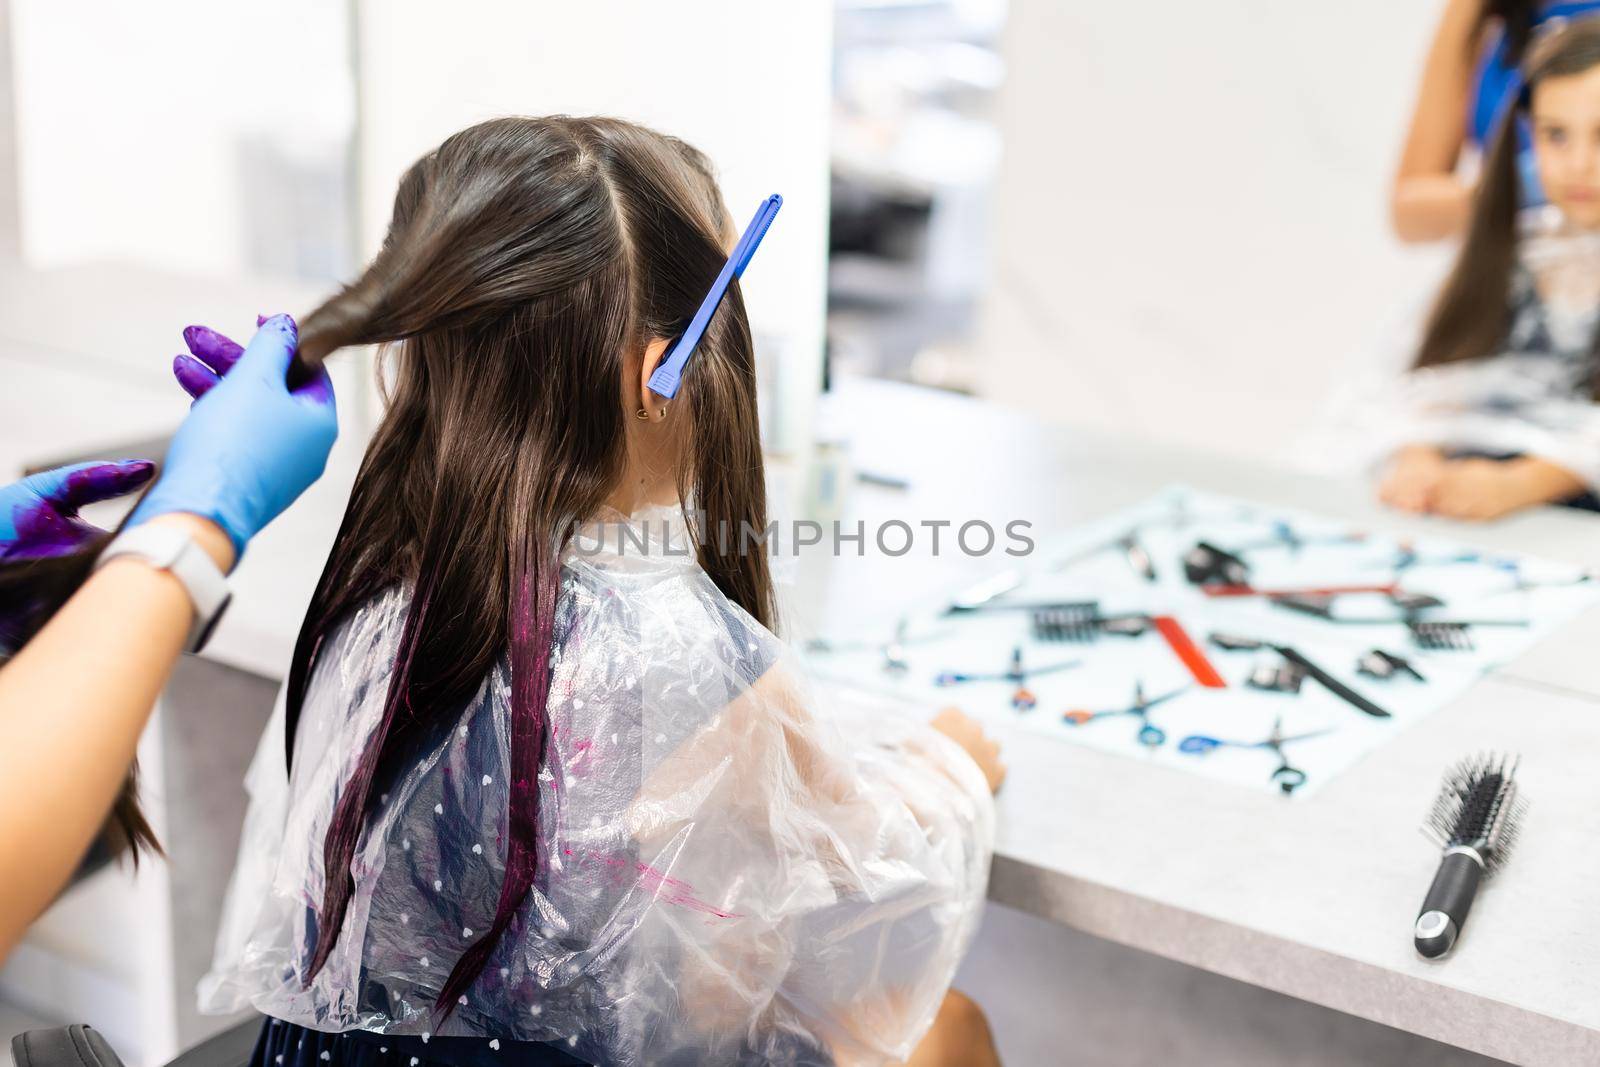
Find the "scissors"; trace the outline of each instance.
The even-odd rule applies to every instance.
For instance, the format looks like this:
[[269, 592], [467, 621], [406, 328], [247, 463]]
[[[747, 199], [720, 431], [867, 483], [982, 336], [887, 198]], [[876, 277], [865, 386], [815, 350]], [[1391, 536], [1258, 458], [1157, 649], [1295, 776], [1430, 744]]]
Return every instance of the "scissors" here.
[[1014, 683], [1016, 687], [1011, 699], [1014, 708], [1020, 711], [1030, 710], [1037, 705], [1037, 697], [1025, 684], [1029, 677], [1074, 668], [1081, 665], [1081, 660], [1072, 660], [1037, 668], [1024, 667], [1022, 645], [1014, 648], [1008, 669], [1002, 672], [985, 673], [942, 672], [935, 677], [935, 685], [942, 686], [985, 681], [1008, 681]]
[[1186, 692], [1189, 687], [1185, 686], [1153, 698], [1146, 698], [1142, 682], [1138, 682], [1135, 687], [1133, 704], [1127, 708], [1092, 711], [1072, 710], [1063, 713], [1063, 721], [1071, 725], [1080, 726], [1101, 718], [1120, 716], [1135, 716], [1140, 722], [1137, 738], [1140, 744], [1154, 748], [1166, 743], [1166, 732], [1149, 721], [1149, 710]]
[[947, 630], [937, 630], [913, 637], [908, 635], [911, 619], [902, 616], [895, 624], [893, 635], [887, 642], [874, 640], [843, 642], [835, 642], [820, 638], [811, 640], [807, 646], [810, 651], [827, 654], [872, 649], [880, 652], [882, 656], [882, 669], [889, 674], [903, 674], [910, 670], [910, 663], [906, 651], [907, 646], [939, 639], [947, 634]]
[[1280, 765], [1270, 774], [1270, 780], [1276, 783], [1285, 795], [1291, 794], [1308, 780], [1306, 772], [1290, 763], [1284, 750], [1285, 745], [1332, 733], [1332, 729], [1328, 728], [1292, 735], [1284, 735], [1282, 727], [1282, 716], [1275, 719], [1271, 733], [1261, 741], [1247, 742], [1201, 735], [1190, 735], [1179, 742], [1179, 751], [1194, 755], [1205, 755], [1221, 747], [1233, 747], [1249, 749], [1267, 749], [1277, 756]]
[[1154, 583], [1158, 577], [1153, 560], [1141, 537], [1141, 529], [1144, 524], [1138, 524], [1113, 539], [1086, 547], [1054, 563], [1050, 569], [1057, 571], [1066, 570], [1100, 553], [1113, 550], [1119, 551], [1131, 570], [1147, 582]]
[[1414, 566], [1438, 566], [1481, 563], [1486, 561], [1482, 553], [1475, 551], [1462, 551], [1454, 555], [1435, 557], [1423, 557], [1413, 542], [1402, 540], [1394, 553], [1392, 559], [1375, 565], [1380, 568], [1392, 570], [1397, 578]]
[[1274, 519], [1271, 523], [1268, 538], [1236, 548], [1235, 553], [1251, 552], [1281, 547], [1287, 550], [1291, 557], [1298, 557], [1302, 549], [1308, 546], [1357, 544], [1366, 541], [1366, 534], [1359, 532], [1310, 536], [1302, 535], [1289, 521]]

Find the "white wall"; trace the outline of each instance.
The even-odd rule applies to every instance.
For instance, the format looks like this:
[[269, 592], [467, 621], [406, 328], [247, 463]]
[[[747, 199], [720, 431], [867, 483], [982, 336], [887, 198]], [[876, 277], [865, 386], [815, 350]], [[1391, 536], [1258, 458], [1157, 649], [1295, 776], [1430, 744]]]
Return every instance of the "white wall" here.
[[1014, 0], [1006, 36], [1007, 80], [1000, 105], [1004, 141], [994, 288], [985, 310], [980, 378], [985, 394], [1062, 418], [1269, 458], [1345, 376], [1377, 359], [1381, 334], [1393, 351], [1397, 314], [1417, 308], [1442, 268], [1446, 250], [1404, 251], [1389, 237], [1386, 198], [1423, 57], [1443, 0], [1345, 0], [1341, 3], [1231, 0], [1105, 3]]
[[781, 412], [780, 441], [792, 448], [809, 428], [810, 398], [817, 388], [824, 315], [831, 3], [780, 4], [769, 0], [700, 0], [692, 5], [631, 0], [590, 0], [569, 4], [476, 0], [444, 6], [428, 0], [361, 0], [359, 9], [360, 161], [364, 245], [370, 252], [382, 238], [398, 177], [409, 164], [449, 134], [475, 121], [502, 114], [601, 113], [637, 120], [689, 140], [714, 159], [731, 212], [741, 228], [764, 196], [780, 191], [786, 204], [745, 279], [745, 294], [755, 330], [780, 351]]
[[243, 0], [223, 5], [207, 0], [167, 0], [159, 4], [125, 4], [104, 0], [9, 0], [22, 250], [30, 266], [43, 268], [115, 260], [177, 271], [235, 276], [262, 269], [258, 231], [265, 209], [288, 228], [308, 204], [261, 204], [278, 174], [248, 172], [275, 163], [342, 161], [353, 117], [347, 13], [343, 0]]

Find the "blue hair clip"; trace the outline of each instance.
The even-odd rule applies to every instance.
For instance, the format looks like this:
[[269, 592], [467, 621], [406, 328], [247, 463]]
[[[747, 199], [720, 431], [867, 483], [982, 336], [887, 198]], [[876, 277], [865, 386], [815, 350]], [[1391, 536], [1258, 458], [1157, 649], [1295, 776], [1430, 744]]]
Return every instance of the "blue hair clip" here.
[[679, 387], [683, 370], [733, 279], [741, 276], [781, 206], [782, 196], [775, 194], [764, 200], [684, 332], [669, 349], [661, 362], [648, 380], [649, 389], [659, 396], [669, 399], [674, 397]]

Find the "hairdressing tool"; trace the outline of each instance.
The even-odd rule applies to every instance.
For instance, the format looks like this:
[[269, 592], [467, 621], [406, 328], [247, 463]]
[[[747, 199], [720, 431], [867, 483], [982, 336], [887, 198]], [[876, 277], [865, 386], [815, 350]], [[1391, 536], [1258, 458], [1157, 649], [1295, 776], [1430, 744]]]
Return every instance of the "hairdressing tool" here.
[[1484, 558], [1481, 552], [1471, 550], [1460, 552], [1454, 555], [1437, 557], [1422, 557], [1413, 542], [1400, 542], [1393, 558], [1386, 566], [1394, 571], [1397, 575], [1415, 566], [1432, 566], [1462, 564], [1483, 562]]
[[993, 602], [1023, 585], [1024, 577], [1021, 571], [1007, 570], [972, 585], [954, 596], [946, 609], [945, 614], [969, 612], [992, 608], [1011, 608], [1024, 606], [1011, 604], [994, 604]]
[[1140, 538], [1141, 525], [1137, 525], [1124, 533], [1107, 541], [1089, 546], [1053, 564], [1051, 569], [1061, 571], [1103, 552], [1111, 550], [1119, 550], [1131, 569], [1147, 582], [1155, 582], [1158, 578], [1152, 557]]
[[1342, 700], [1361, 711], [1374, 717], [1384, 718], [1391, 717], [1389, 712], [1360, 694], [1292, 647], [1258, 639], [1223, 633], [1212, 633], [1209, 638], [1212, 644], [1229, 651], [1250, 651], [1269, 649], [1276, 652], [1285, 659], [1302, 667], [1309, 676]]
[[1406, 623], [1413, 641], [1419, 648], [1432, 651], [1473, 651], [1476, 645], [1465, 622], [1411, 620]]
[[1252, 669], [1246, 680], [1246, 685], [1252, 688], [1292, 695], [1298, 694], [1307, 675], [1305, 669], [1298, 664], [1280, 657], [1275, 662], [1270, 660], [1257, 663]]
[[1405, 614], [1412, 614], [1430, 609], [1444, 606], [1444, 601], [1437, 597], [1426, 593], [1402, 591], [1397, 589], [1389, 594], [1390, 601]]
[[1574, 577], [1551, 580], [1536, 580], [1528, 578], [1523, 571], [1522, 561], [1513, 558], [1489, 560], [1489, 565], [1509, 575], [1512, 581], [1509, 588], [1488, 594], [1486, 596], [1497, 596], [1528, 591], [1540, 588], [1563, 588], [1586, 583], [1595, 576], [1587, 570], [1577, 570]]
[[1020, 645], [1013, 649], [1008, 669], [1002, 672], [984, 673], [942, 672], [935, 677], [935, 685], [942, 686], [987, 681], [1008, 681], [1014, 683], [1016, 688], [1012, 696], [1013, 707], [1020, 711], [1031, 710], [1037, 703], [1037, 698], [1026, 686], [1027, 678], [1081, 666], [1081, 660], [1066, 661], [1038, 668], [1024, 667], [1023, 650]]
[[1418, 616], [1421, 612], [1444, 606], [1444, 601], [1428, 594], [1403, 592], [1396, 590], [1389, 593], [1390, 602], [1401, 610], [1399, 617], [1371, 618], [1355, 618], [1336, 614], [1334, 609], [1337, 598], [1344, 593], [1324, 590], [1313, 590], [1273, 595], [1268, 598], [1273, 605], [1317, 617], [1326, 621], [1359, 625], [1379, 625], [1391, 623], [1402, 623]]
[[1526, 804], [1514, 781], [1518, 760], [1490, 753], [1463, 760], [1448, 770], [1422, 832], [1442, 847], [1443, 856], [1414, 926], [1414, 945], [1422, 956], [1436, 959], [1448, 953], [1456, 942], [1473, 903], [1481, 879], [1502, 867], [1516, 838]]
[[1189, 735], [1178, 744], [1179, 751], [1187, 754], [1203, 756], [1221, 747], [1233, 747], [1251, 749], [1267, 749], [1276, 755], [1280, 765], [1269, 776], [1280, 788], [1285, 795], [1291, 794], [1308, 780], [1306, 772], [1290, 763], [1284, 751], [1286, 745], [1332, 733], [1332, 729], [1321, 729], [1294, 735], [1285, 735], [1282, 730], [1282, 717], [1278, 716], [1271, 732], [1264, 740], [1248, 742], [1202, 735]]
[[1062, 713], [1063, 721], [1069, 725], [1080, 726], [1101, 718], [1127, 716], [1137, 717], [1140, 725], [1137, 734], [1138, 743], [1147, 747], [1158, 747], [1165, 743], [1167, 733], [1149, 721], [1149, 712], [1152, 708], [1171, 700], [1188, 690], [1185, 686], [1153, 698], [1146, 698], [1142, 682], [1136, 682], [1133, 703], [1130, 707], [1095, 711], [1073, 710]]
[[886, 489], [900, 491], [908, 490], [911, 483], [906, 479], [893, 475], [864, 470], [856, 470], [856, 480], [861, 484]]
[[1347, 594], [1372, 593], [1392, 596], [1403, 595], [1399, 587], [1392, 583], [1364, 584], [1286, 589], [1272, 589], [1260, 588], [1245, 584], [1238, 585], [1214, 583], [1201, 585], [1201, 590], [1206, 596], [1219, 598], [1236, 597], [1263, 597], [1275, 599], [1294, 597], [1330, 597]]
[[1239, 556], [1205, 541], [1200, 541], [1181, 557], [1186, 579], [1193, 584], [1204, 586], [1215, 585], [1249, 587], [1250, 568]]
[[1226, 688], [1226, 682], [1175, 617], [1159, 615], [1151, 618], [1152, 623], [1174, 653], [1185, 666], [1199, 685], [1206, 688]]
[[1301, 535], [1288, 521], [1276, 520], [1271, 523], [1271, 534], [1268, 539], [1236, 548], [1236, 552], [1243, 553], [1283, 547], [1293, 556], [1297, 556], [1302, 548], [1311, 545], [1337, 545], [1363, 543], [1367, 537], [1366, 533], [1352, 532], [1343, 534], [1312, 537]]
[[1088, 643], [1103, 633], [1121, 636], [1138, 637], [1150, 629], [1150, 618], [1144, 614], [1101, 615], [1098, 601], [1064, 602], [1066, 603], [1036, 608], [1032, 613], [1033, 636], [1039, 641]]
[[910, 617], [902, 617], [896, 622], [892, 637], [887, 641], [869, 640], [865, 641], [833, 642], [823, 638], [816, 638], [807, 642], [807, 650], [827, 654], [868, 649], [878, 649], [883, 655], [882, 667], [886, 672], [898, 674], [906, 672], [911, 667], [905, 653], [906, 646], [935, 640], [944, 636], [947, 632], [942, 630], [921, 634], [915, 637], [908, 636]]
[[648, 380], [649, 389], [659, 396], [669, 399], [675, 397], [683, 371], [732, 281], [741, 277], [782, 205], [782, 196], [775, 194], [763, 201], [682, 335], [674, 342]]
[[1189, 672], [1197, 684], [1207, 688], [1226, 688], [1226, 682], [1174, 616], [1137, 613], [1107, 615], [1100, 613], [1098, 601], [1081, 601], [1033, 605], [1033, 635], [1038, 641], [1087, 643], [1096, 640], [1100, 634], [1139, 637], [1154, 629]]
[[1139, 539], [1137, 530], [1131, 530], [1116, 541], [1117, 547], [1122, 551], [1129, 566], [1147, 582], [1154, 583], [1158, 577], [1153, 561], [1148, 551]]
[[1528, 619], [1436, 619], [1419, 617], [1420, 611], [1443, 606], [1443, 602], [1424, 594], [1414, 594], [1407, 598], [1392, 598], [1403, 611], [1398, 617], [1353, 617], [1337, 615], [1333, 610], [1333, 597], [1325, 595], [1295, 595], [1272, 598], [1272, 604], [1313, 616], [1335, 624], [1365, 626], [1394, 624], [1405, 626], [1417, 647], [1428, 650], [1472, 650], [1475, 646], [1469, 627], [1477, 626], [1526, 627], [1530, 624]]
[[1384, 681], [1399, 674], [1407, 674], [1419, 682], [1426, 682], [1425, 678], [1408, 660], [1379, 648], [1375, 648], [1359, 657], [1356, 668], [1360, 674]]
[[909, 669], [909, 664], [906, 660], [904, 646], [909, 623], [907, 618], [903, 617], [896, 623], [893, 638], [883, 646], [884, 669], [891, 673], [903, 673]]

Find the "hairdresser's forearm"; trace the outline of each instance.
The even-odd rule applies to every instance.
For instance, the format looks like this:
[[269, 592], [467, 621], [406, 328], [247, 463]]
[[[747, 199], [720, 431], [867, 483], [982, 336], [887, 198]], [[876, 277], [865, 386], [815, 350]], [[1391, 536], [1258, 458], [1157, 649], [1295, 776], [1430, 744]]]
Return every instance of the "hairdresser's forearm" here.
[[1405, 242], [1424, 242], [1444, 239], [1464, 232], [1468, 223], [1472, 193], [1470, 187], [1460, 179], [1450, 174], [1405, 176], [1397, 181], [1392, 198], [1392, 220], [1396, 234]]
[[[97, 571], [0, 673], [0, 871], [6, 872], [6, 887], [0, 895], [0, 960], [64, 886], [105, 819], [134, 755], [140, 734], [192, 627], [193, 609], [186, 590], [176, 578], [137, 559], [123, 557]], [[225, 569], [232, 564], [232, 545], [214, 524], [186, 515], [169, 515], [150, 520], [182, 527]]]

